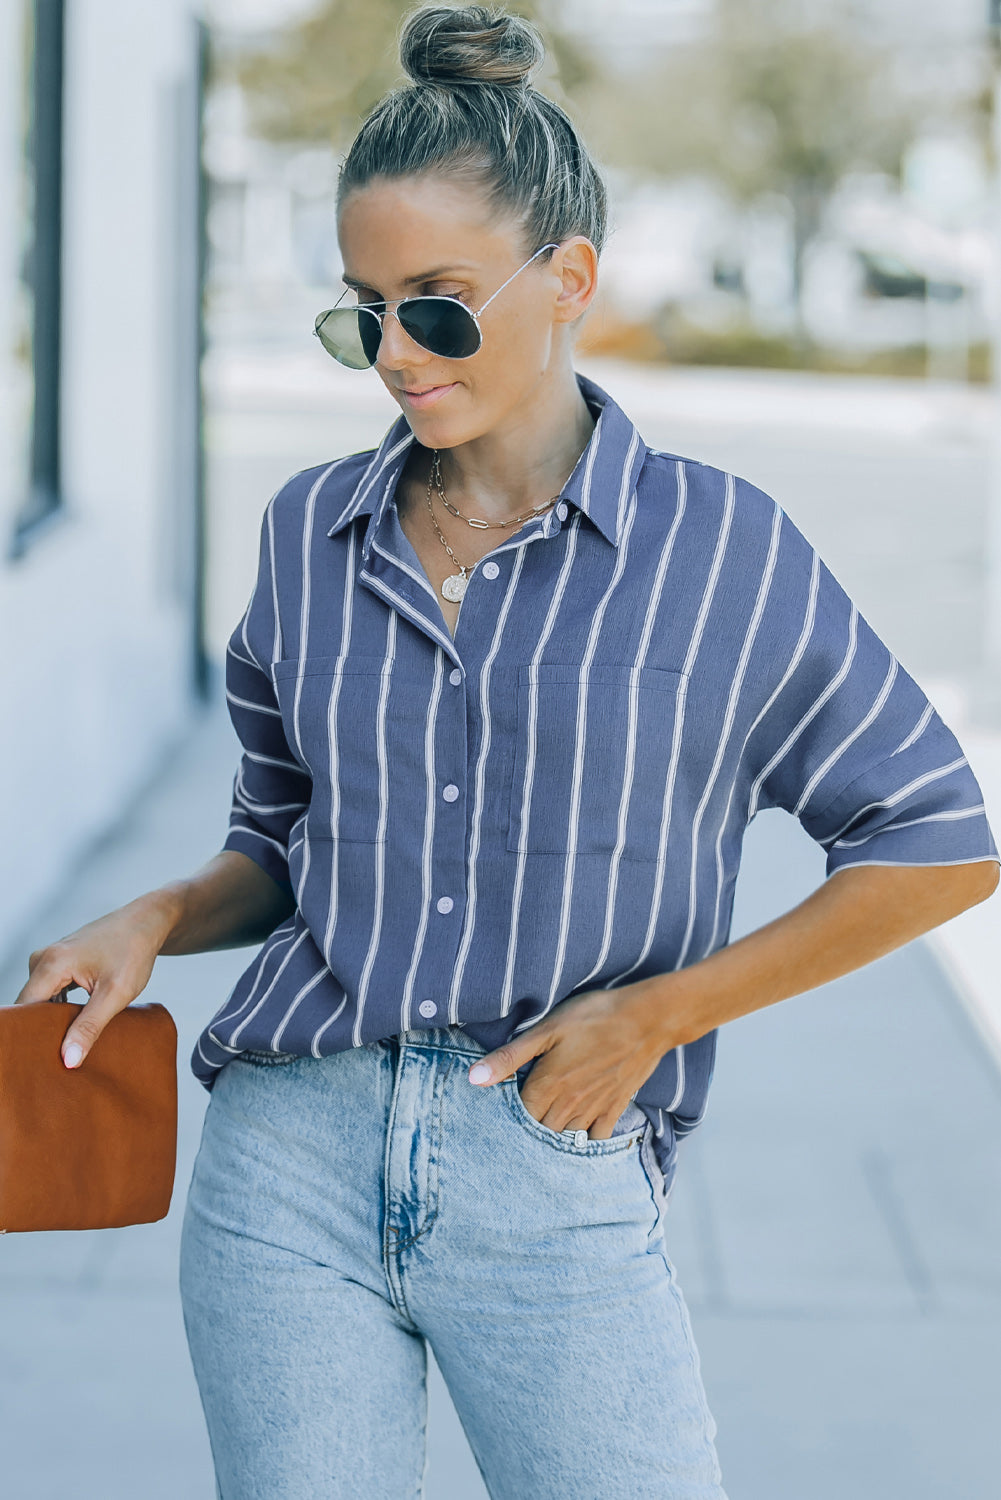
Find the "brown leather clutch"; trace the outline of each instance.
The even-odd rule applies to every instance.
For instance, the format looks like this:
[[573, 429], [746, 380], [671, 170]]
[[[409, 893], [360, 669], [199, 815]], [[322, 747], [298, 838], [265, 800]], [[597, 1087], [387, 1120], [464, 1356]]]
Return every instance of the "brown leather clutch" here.
[[83, 1006], [62, 999], [0, 1006], [0, 1232], [117, 1227], [163, 1219], [169, 1210], [176, 1166], [177, 1116], [176, 1026], [168, 1010], [159, 1003], [131, 1004], [111, 1018], [79, 1067], [69, 1070], [61, 1059], [61, 1044], [70, 1023]]

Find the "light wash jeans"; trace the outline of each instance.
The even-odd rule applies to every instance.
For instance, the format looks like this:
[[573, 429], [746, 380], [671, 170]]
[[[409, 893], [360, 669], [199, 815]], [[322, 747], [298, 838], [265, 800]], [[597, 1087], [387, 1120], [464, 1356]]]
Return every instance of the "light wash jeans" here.
[[530, 1063], [514, 1079], [480, 1087], [468, 1083], [468, 1068], [484, 1049], [458, 1026], [413, 1031], [326, 1057], [238, 1056], [219, 1074], [207, 1106], [183, 1221], [179, 1274], [184, 1323], [206, 1420], [220, 1500], [413, 1500], [425, 1493], [426, 1344], [432, 1347], [492, 1500], [725, 1500], [689, 1316], [664, 1246], [664, 1194], [644, 1115], [631, 1104], [611, 1139], [554, 1131], [531, 1116], [519, 1094]]

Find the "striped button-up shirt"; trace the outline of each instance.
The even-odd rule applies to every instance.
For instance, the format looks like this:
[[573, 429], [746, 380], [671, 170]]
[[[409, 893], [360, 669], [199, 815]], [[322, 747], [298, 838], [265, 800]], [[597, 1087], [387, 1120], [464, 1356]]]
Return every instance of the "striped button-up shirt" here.
[[[453, 637], [396, 512], [394, 489], [415, 437], [401, 415], [378, 447], [294, 474], [271, 499], [263, 517], [257, 585], [226, 649], [227, 707], [242, 745], [224, 849], [242, 851], [295, 897], [295, 911], [272, 932], [196, 1042], [191, 1069], [209, 1090], [223, 1065], [246, 1048], [319, 1057], [415, 1028], [460, 1024], [489, 1051], [535, 1023], [571, 994], [623, 985], [696, 963], [727, 943], [744, 828], [762, 808], [785, 808], [826, 852], [826, 875], [851, 864], [960, 864], [999, 857], [977, 781], [954, 735], [779, 504], [746, 479], [680, 455], [653, 450], [606, 391], [577, 375], [597, 424], [556, 506], [507, 537], [472, 568]], [[715, 1052], [715, 1032], [665, 1055], [634, 1097], [652, 1124], [664, 1177], [673, 1175], [675, 1145], [703, 1116]]]

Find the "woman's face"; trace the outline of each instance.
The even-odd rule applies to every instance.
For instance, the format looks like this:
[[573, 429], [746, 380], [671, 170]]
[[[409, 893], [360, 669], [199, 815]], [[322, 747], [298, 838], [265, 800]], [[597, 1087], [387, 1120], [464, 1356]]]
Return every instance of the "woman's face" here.
[[[392, 313], [386, 317], [375, 369], [405, 414], [417, 440], [427, 448], [446, 448], [481, 437], [513, 415], [529, 414], [548, 378], [570, 363], [570, 325], [581, 315], [594, 292], [596, 253], [590, 241], [579, 235], [524, 268], [482, 315], [480, 349], [467, 359], [451, 360], [432, 354], [411, 340]], [[356, 288], [360, 302], [423, 295], [451, 295], [477, 311], [538, 246], [526, 246], [516, 221], [491, 217], [482, 193], [455, 179], [429, 173], [416, 178], [376, 179], [348, 194], [339, 212], [338, 231], [346, 281]]]

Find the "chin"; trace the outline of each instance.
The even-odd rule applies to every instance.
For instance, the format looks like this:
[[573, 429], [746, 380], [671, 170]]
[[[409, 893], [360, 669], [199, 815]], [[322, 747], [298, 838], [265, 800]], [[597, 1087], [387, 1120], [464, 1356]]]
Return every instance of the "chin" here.
[[404, 413], [417, 441], [429, 450], [437, 449], [442, 450], [457, 446], [480, 434], [475, 430], [469, 430], [467, 424], [460, 424], [455, 421], [433, 420], [426, 418], [422, 419], [420, 413]]

